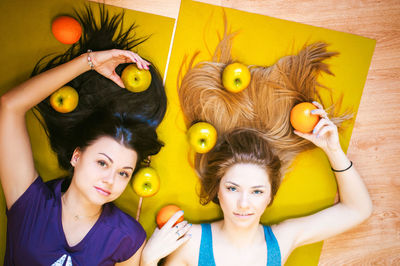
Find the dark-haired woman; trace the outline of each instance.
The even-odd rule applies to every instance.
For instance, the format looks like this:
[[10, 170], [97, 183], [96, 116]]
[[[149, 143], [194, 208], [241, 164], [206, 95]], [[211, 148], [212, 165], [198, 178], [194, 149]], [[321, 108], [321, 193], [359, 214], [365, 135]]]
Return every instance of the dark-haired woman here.
[[110, 203], [121, 195], [141, 160], [158, 152], [162, 145], [158, 140], [154, 128], [148, 124], [123, 113], [110, 113], [103, 109], [95, 110], [77, 125], [81, 133], [78, 144], [73, 151], [70, 160], [73, 170], [72, 178], [69, 187], [64, 179], [44, 183], [35, 168], [30, 142], [25, 123], [25, 113], [42, 101], [57, 89], [83, 73], [92, 69], [122, 87], [124, 86], [120, 78], [115, 72], [115, 68], [121, 63], [136, 63], [138, 67], [148, 69], [148, 63], [133, 52], [122, 50], [110, 50], [83, 54], [68, 62], [38, 75], [23, 83], [2, 96], [0, 104], [0, 152], [3, 156], [0, 162], [0, 175], [7, 206], [8, 227], [5, 265], [111, 265], [121, 262], [137, 265], [146, 235], [140, 224]]

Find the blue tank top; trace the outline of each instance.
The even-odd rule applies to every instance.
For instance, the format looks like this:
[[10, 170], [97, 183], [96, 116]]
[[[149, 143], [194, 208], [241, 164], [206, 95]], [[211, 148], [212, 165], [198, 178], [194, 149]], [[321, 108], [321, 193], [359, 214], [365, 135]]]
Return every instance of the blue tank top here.
[[[201, 224], [202, 228], [201, 242], [200, 247], [199, 255], [198, 266], [216, 266], [214, 257], [213, 253], [212, 238], [211, 224]], [[267, 266], [281, 266], [281, 256], [279, 246], [277, 241], [270, 227], [268, 226], [263, 226], [264, 230], [264, 234], [267, 245]]]

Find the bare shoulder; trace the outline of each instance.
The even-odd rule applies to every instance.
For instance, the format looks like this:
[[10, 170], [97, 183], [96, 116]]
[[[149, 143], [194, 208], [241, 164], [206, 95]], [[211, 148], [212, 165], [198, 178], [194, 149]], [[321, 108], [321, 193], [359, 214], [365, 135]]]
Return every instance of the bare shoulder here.
[[193, 224], [187, 234], [191, 234], [191, 238], [185, 243], [167, 257], [165, 265], [198, 265], [198, 260], [201, 238], [201, 233], [202, 229], [200, 224]]
[[272, 232], [273, 232], [278, 243], [281, 255], [282, 261], [283, 264], [287, 259], [292, 251], [294, 247], [293, 244], [294, 244], [293, 239], [293, 232], [292, 232], [290, 224], [289, 224], [285, 221], [282, 222], [271, 226]]

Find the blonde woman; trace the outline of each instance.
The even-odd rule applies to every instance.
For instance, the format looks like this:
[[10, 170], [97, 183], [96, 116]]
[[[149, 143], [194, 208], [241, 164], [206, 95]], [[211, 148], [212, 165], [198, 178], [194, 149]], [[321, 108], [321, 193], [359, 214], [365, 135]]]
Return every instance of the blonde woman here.
[[[248, 89], [236, 94], [225, 91], [222, 86], [221, 75], [225, 66], [233, 61], [230, 56], [231, 36], [226, 35], [219, 45], [211, 62], [202, 62], [190, 69], [183, 79], [179, 91], [182, 107], [188, 126], [197, 121], [207, 121], [217, 128], [219, 138], [216, 145], [208, 154], [196, 154], [195, 167], [202, 184], [201, 203], [206, 204], [211, 201], [220, 205], [224, 219], [208, 224], [189, 225], [185, 221], [172, 228], [172, 224], [183, 214], [177, 212], [161, 230], [157, 229], [146, 245], [142, 255], [142, 265], [155, 265], [163, 257], [170, 254], [166, 259], [166, 265], [283, 265], [293, 250], [300, 246], [320, 241], [343, 232], [359, 224], [369, 217], [372, 211], [372, 204], [367, 190], [353, 163], [347, 158], [340, 145], [337, 124], [346, 119], [346, 116], [329, 118], [322, 105], [317, 102], [313, 102], [317, 109], [312, 112], [321, 118], [312, 133], [300, 133], [292, 129], [289, 120], [289, 113], [293, 106], [300, 102], [319, 98], [316, 90], [318, 86], [317, 77], [320, 72], [330, 73], [328, 67], [323, 61], [337, 53], [327, 52], [325, 43], [316, 43], [306, 47], [296, 55], [282, 58], [275, 65], [268, 67], [252, 67], [252, 80]], [[280, 184], [283, 173], [295, 155], [312, 147], [318, 147], [323, 150], [329, 159], [332, 170], [335, 174], [338, 186], [340, 201], [333, 206], [308, 216], [286, 220], [270, 226], [260, 225], [260, 217], [272, 202]]]

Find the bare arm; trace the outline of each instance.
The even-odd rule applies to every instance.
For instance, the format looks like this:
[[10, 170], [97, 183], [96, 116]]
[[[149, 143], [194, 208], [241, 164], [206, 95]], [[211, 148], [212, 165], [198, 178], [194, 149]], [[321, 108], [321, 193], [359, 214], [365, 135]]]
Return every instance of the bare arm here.
[[[299, 246], [323, 240], [343, 232], [359, 224], [368, 218], [372, 212], [372, 203], [367, 188], [353, 165], [347, 171], [335, 173], [340, 197], [340, 202], [331, 207], [309, 216], [287, 220], [273, 227], [274, 232], [277, 236], [280, 245], [283, 258], [287, 258], [292, 250]], [[350, 161], [340, 147], [337, 130], [335, 125], [325, 117], [325, 112], [322, 109], [315, 111], [323, 117], [317, 125], [313, 134], [304, 134], [297, 132], [297, 134], [311, 141], [324, 150], [330, 161], [332, 168], [339, 170], [347, 169], [350, 165]]]
[[[8, 209], [12, 206], [17, 199], [24, 193], [38, 175], [34, 165], [32, 152], [30, 142], [25, 123], [25, 115], [27, 111], [36, 105], [62, 86], [79, 75], [90, 69], [87, 60], [87, 54], [78, 57], [66, 63], [38, 75], [32, 78], [11, 90], [2, 96], [0, 102], [0, 154], [4, 155], [0, 161], [0, 177]], [[147, 63], [137, 55], [129, 51], [113, 50], [108, 51], [94, 52], [91, 55], [96, 71], [123, 87], [123, 83], [119, 77], [115, 72], [115, 67], [121, 63], [130, 62], [136, 62], [140, 68], [147, 67]]]

